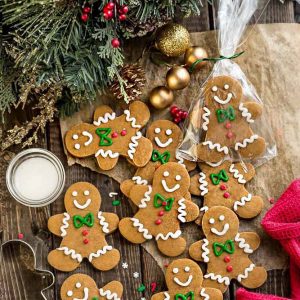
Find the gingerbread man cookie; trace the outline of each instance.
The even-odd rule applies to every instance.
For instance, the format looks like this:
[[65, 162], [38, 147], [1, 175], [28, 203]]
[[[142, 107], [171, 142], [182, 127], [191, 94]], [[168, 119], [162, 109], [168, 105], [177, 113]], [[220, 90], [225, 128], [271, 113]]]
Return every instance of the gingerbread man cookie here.
[[246, 219], [255, 217], [260, 213], [263, 207], [263, 199], [259, 196], [255, 196], [248, 192], [244, 186], [246, 182], [252, 179], [255, 174], [255, 170], [252, 164], [248, 163], [236, 163], [234, 164], [230, 161], [225, 161], [218, 166], [214, 167], [204, 163], [199, 164], [201, 171], [199, 174], [195, 175], [191, 178], [191, 182], [190, 191], [192, 195], [204, 196], [204, 201], [202, 211], [214, 206], [225, 206], [233, 210], [239, 216]]
[[120, 155], [129, 159], [136, 167], [142, 167], [146, 165], [150, 159], [152, 154], [152, 144], [149, 140], [142, 136], [140, 130], [148, 121], [150, 117], [150, 113], [148, 107], [143, 102], [135, 101], [129, 107], [129, 109], [124, 111], [124, 114], [117, 117], [115, 112], [108, 106], [101, 106], [97, 108], [94, 114], [94, 120], [93, 124], [84, 123], [74, 126], [66, 133], [65, 140], [65, 144], [68, 151], [71, 155], [81, 158], [95, 155], [100, 169], [105, 170], [111, 170], [117, 163]]
[[186, 166], [188, 171], [192, 170], [196, 167], [195, 163], [189, 161], [185, 161], [176, 154], [176, 150], [182, 138], [182, 131], [177, 125], [172, 122], [168, 120], [157, 120], [152, 123], [147, 130], [146, 137], [152, 142], [153, 148], [151, 159], [147, 164], [147, 165], [141, 168], [138, 168], [135, 174], [132, 179], [126, 180], [122, 183], [120, 187], [122, 192], [129, 198], [130, 190], [135, 184], [152, 184], [153, 176], [156, 169], [163, 164], [170, 162], [177, 162]]
[[212, 288], [206, 288], [202, 287], [203, 277], [202, 271], [198, 265], [193, 261], [189, 259], [179, 259], [172, 262], [167, 268], [165, 277], [168, 291], [159, 293], [152, 296], [150, 300], [218, 300], [223, 300], [223, 295], [219, 290]]
[[228, 155], [230, 150], [238, 152], [241, 157], [251, 159], [260, 156], [265, 150], [266, 144], [264, 139], [252, 131], [250, 126], [262, 113], [262, 105], [248, 99], [243, 96], [243, 90], [241, 84], [234, 78], [227, 76], [219, 76], [209, 79], [204, 88], [204, 106], [202, 109], [202, 130], [206, 133], [205, 137], [205, 141], [198, 145], [196, 148], [198, 158], [203, 161], [214, 162], [221, 161], [224, 157]]
[[188, 192], [190, 181], [189, 174], [183, 165], [174, 162], [170, 162], [161, 166], [155, 171], [153, 179], [153, 185], [135, 185], [130, 191], [130, 197], [134, 204], [140, 208], [133, 218], [125, 218], [120, 221], [119, 230], [124, 237], [131, 242], [140, 244], [155, 237], [159, 249], [162, 253], [168, 256], [179, 256], [186, 248], [186, 240], [181, 236], [180, 223], [190, 222], [195, 220], [199, 214], [199, 207], [190, 200], [183, 198]]
[[83, 274], [78, 273], [71, 276], [66, 279], [63, 284], [60, 291], [61, 299], [64, 300], [120, 300], [122, 296], [123, 292], [123, 287], [121, 283], [117, 281], [110, 282], [102, 288], [98, 289], [96, 284], [94, 280], [90, 276]]
[[48, 261], [50, 265], [59, 270], [67, 272], [75, 270], [80, 264], [84, 258], [87, 258], [95, 268], [104, 271], [114, 268], [118, 263], [120, 259], [120, 253], [106, 242], [105, 236], [118, 228], [119, 219], [116, 214], [99, 211], [101, 204], [101, 197], [99, 192], [95, 186], [86, 182], [79, 182], [70, 186], [66, 192], [64, 200], [64, 204], [66, 208], [66, 213], [55, 215], [49, 218], [48, 223], [49, 230], [54, 234], [63, 238], [58, 248], [50, 252], [48, 256]]
[[189, 254], [193, 259], [207, 263], [207, 272], [204, 276], [203, 286], [208, 287], [216, 288], [220, 290], [224, 293], [227, 289], [232, 279], [236, 279], [240, 284], [248, 288], [256, 288], [260, 286], [266, 281], [267, 273], [263, 267], [258, 267], [247, 257], [254, 252], [260, 245], [260, 237], [254, 232], [238, 232], [239, 228], [239, 221], [236, 215], [228, 208], [221, 206], [216, 206], [209, 209], [204, 215], [202, 221], [202, 227], [205, 238], [191, 245], [189, 249]]

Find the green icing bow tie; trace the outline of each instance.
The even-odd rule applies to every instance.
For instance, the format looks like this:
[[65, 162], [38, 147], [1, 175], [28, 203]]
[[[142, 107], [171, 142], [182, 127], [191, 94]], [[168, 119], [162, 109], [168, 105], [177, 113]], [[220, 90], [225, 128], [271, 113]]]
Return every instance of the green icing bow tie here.
[[162, 154], [157, 150], [153, 150], [151, 160], [154, 162], [159, 161], [163, 164], [167, 163], [169, 161], [170, 157], [170, 152], [168, 151], [163, 152]]
[[194, 300], [194, 292], [191, 291], [186, 294], [185, 295], [181, 294], [176, 294], [175, 296], [175, 300]]
[[226, 109], [217, 109], [216, 111], [217, 119], [219, 123], [223, 123], [227, 119], [231, 121], [235, 120], [235, 111], [233, 107], [231, 106], [230, 106]]
[[210, 176], [211, 180], [214, 185], [218, 185], [219, 184], [221, 180], [225, 182], [226, 182], [230, 179], [229, 178], [225, 170], [223, 168], [219, 173], [215, 174], [216, 173], [211, 173]]
[[111, 138], [107, 136], [112, 132], [111, 128], [97, 128], [96, 130], [96, 134], [98, 135], [100, 139], [99, 146], [109, 146], [113, 143]]
[[224, 244], [220, 243], [217, 242], [213, 243], [213, 249], [214, 253], [218, 258], [222, 253], [226, 252], [230, 254], [233, 254], [235, 250], [234, 246], [234, 242], [231, 240], [227, 240]]
[[[163, 206], [166, 211], [170, 211], [172, 207], [174, 200], [174, 198], [165, 198], [161, 195], [158, 192], [154, 197], [154, 206], [155, 208], [159, 208]], [[163, 205], [164, 202], [167, 205]]]
[[73, 223], [75, 228], [80, 228], [85, 225], [89, 227], [92, 227], [94, 224], [94, 215], [92, 213], [88, 213], [85, 217], [83, 217], [79, 215], [75, 215], [73, 218]]

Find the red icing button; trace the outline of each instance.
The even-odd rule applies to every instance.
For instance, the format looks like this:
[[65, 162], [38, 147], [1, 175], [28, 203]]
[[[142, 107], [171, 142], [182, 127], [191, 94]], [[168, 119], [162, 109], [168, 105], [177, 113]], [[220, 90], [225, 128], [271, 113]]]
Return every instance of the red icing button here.
[[124, 136], [128, 133], [127, 132], [126, 130], [122, 130], [121, 133], [122, 136]]
[[160, 219], [156, 220], [155, 223], [156, 225], [160, 225], [162, 222], [162, 220]]
[[87, 239], [85, 239], [83, 240], [84, 244], [88, 244], [89, 240]]
[[224, 262], [228, 263], [229, 261], [230, 263], [231, 258], [230, 260], [230, 256], [225, 256], [224, 258]]
[[164, 211], [160, 211], [158, 214], [158, 216], [163, 216], [164, 215]]
[[165, 202], [164, 200], [162, 203], [163, 206], [166, 206], [167, 204], [166, 200]]
[[232, 272], [233, 271], [233, 267], [230, 265], [226, 267], [227, 272]]
[[222, 190], [226, 190], [227, 188], [228, 187], [224, 184], [221, 184], [220, 189]]
[[225, 125], [226, 130], [227, 129], [230, 129], [232, 126], [230, 122], [227, 122]]
[[223, 196], [225, 197], [223, 198], [229, 198], [230, 196], [231, 195], [227, 192], [225, 192]]
[[113, 132], [112, 134], [112, 138], [117, 138], [118, 136], [117, 132]]
[[89, 235], [87, 234], [89, 233], [88, 230], [83, 230], [82, 233], [83, 236]]
[[230, 131], [226, 134], [227, 138], [229, 138], [229, 139], [233, 137], [233, 133]]

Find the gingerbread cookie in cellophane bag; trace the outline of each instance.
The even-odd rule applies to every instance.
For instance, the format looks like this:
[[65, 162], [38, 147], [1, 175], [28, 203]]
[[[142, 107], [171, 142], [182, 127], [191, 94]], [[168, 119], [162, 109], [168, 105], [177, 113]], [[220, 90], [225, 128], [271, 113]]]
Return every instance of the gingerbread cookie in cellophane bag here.
[[[218, 42], [220, 57], [208, 59], [215, 62], [212, 72], [202, 86], [200, 96], [192, 103], [189, 113], [189, 118], [185, 125], [185, 137], [179, 148], [178, 154], [183, 158], [207, 163], [211, 166], [217, 166], [227, 159], [237, 162], [251, 162], [255, 167], [276, 156], [277, 152], [267, 116], [264, 112], [264, 104], [240, 67], [234, 60], [238, 56], [247, 54], [247, 48], [244, 53], [237, 50], [238, 46], [246, 40], [247, 34], [242, 38], [247, 24], [261, 15], [268, 1], [248, 0], [223, 0], [218, 2]], [[193, 68], [198, 62], [191, 66]]]

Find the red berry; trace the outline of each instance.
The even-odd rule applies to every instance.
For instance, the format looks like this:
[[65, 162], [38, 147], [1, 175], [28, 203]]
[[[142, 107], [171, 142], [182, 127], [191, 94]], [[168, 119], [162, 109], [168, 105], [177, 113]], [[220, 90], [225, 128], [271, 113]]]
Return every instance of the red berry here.
[[177, 114], [176, 112], [175, 117], [180, 118], [182, 117], [182, 113], [180, 109], [178, 112], [177, 110]]
[[120, 40], [119, 42], [118, 38], [113, 38], [111, 42], [111, 44], [113, 47], [114, 48], [119, 48], [120, 44]]
[[106, 13], [111, 10], [106, 6], [103, 8], [103, 13]]
[[125, 21], [127, 17], [126, 16], [125, 14], [121, 14], [119, 17], [120, 22], [121, 21]]
[[170, 113], [173, 115], [175, 115], [179, 110], [180, 109], [176, 106], [172, 106], [170, 109]]
[[114, 9], [115, 5], [113, 2], [109, 2], [106, 6], [110, 9], [112, 9], [110, 10]]
[[90, 7], [84, 7], [83, 10], [84, 13], [90, 13], [91, 9]]
[[23, 233], [18, 233], [18, 239], [23, 239], [24, 237]]
[[106, 13], [109, 19], [111, 19], [113, 16], [113, 11], [112, 10], [108, 10]]
[[182, 121], [181, 118], [175, 117], [174, 120], [175, 123], [178, 124]]
[[156, 220], [155, 223], [156, 225], [160, 225], [162, 222], [162, 220], [160, 219]]
[[227, 272], [232, 272], [233, 271], [233, 267], [231, 266], [227, 266], [226, 268]]
[[81, 19], [83, 22], [87, 22], [88, 18], [88, 14], [85, 13], [81, 15]]
[[184, 119], [186, 119], [188, 116], [188, 112], [184, 111], [182, 117]]
[[128, 6], [124, 5], [122, 7], [122, 12], [125, 14], [127, 14], [129, 10]]
[[230, 263], [231, 258], [230, 260], [230, 256], [225, 256], [224, 258], [224, 262], [228, 263], [229, 261]]

